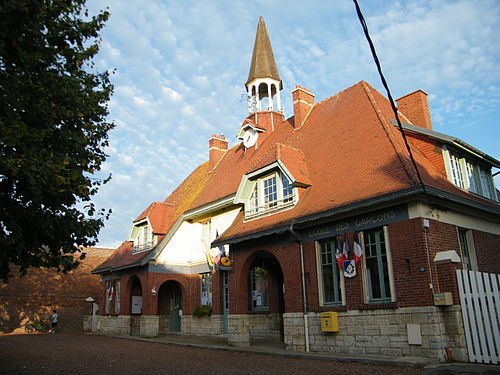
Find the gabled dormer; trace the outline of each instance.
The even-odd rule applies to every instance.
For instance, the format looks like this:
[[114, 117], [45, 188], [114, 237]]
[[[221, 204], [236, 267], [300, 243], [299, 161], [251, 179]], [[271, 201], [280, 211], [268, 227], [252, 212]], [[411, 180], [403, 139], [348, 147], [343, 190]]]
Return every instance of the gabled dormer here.
[[266, 130], [256, 125], [251, 119], [247, 118], [244, 121], [237, 135], [237, 139], [241, 139], [245, 148], [250, 148], [254, 146], [257, 148], [257, 143], [260, 133], [264, 133]]
[[152, 249], [156, 244], [155, 238], [154, 238], [151, 224], [147, 218], [143, 218], [145, 219], [133, 223], [129, 236], [128, 241], [133, 241], [133, 252], [135, 253]]
[[132, 224], [127, 241], [133, 241], [133, 252], [136, 253], [153, 249], [157, 245], [159, 241], [166, 233], [165, 223], [168, 222], [168, 218], [173, 214], [174, 208], [173, 206], [165, 203], [157, 202], [153, 202], [150, 206], [136, 218]]
[[477, 153], [468, 145], [455, 142], [447, 145], [443, 145], [443, 155], [448, 179], [455, 185], [460, 188], [489, 199], [498, 201], [497, 193], [491, 171], [492, 167], [500, 167], [500, 163], [494, 159], [483, 153]]
[[[418, 90], [401, 98], [397, 99], [398, 109], [403, 116], [403, 120], [409, 120], [411, 124], [402, 121], [402, 126], [413, 145], [417, 147], [439, 171], [446, 175], [449, 181], [459, 188], [491, 200], [498, 201], [492, 173], [492, 167], [500, 168], [500, 162], [463, 141], [457, 138], [433, 130], [431, 118], [426, 93], [422, 90]], [[393, 125], [397, 125], [396, 121], [392, 120]]]
[[298, 202], [300, 198], [300, 189], [308, 188], [311, 184], [305, 159], [304, 154], [300, 151], [281, 144], [277, 144], [256, 163], [252, 170], [245, 174], [242, 178], [234, 200], [234, 204], [244, 204], [245, 220], [249, 220], [272, 214], [293, 208]]

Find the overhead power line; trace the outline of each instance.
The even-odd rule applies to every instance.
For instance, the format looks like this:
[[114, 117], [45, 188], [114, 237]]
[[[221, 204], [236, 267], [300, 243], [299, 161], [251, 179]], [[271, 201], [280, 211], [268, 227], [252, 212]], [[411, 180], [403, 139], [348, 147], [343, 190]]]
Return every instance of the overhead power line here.
[[388, 99], [389, 100], [397, 122], [398, 127], [403, 137], [405, 144], [407, 150], [410, 156], [411, 161], [416, 171], [417, 177], [430, 206], [430, 201], [427, 192], [426, 187], [423, 181], [416, 162], [409, 144], [404, 130], [400, 121], [397, 109], [386, 80], [382, 71], [381, 65], [376, 52], [375, 47], [370, 37], [367, 25], [357, 0], [353, 0], [355, 5], [358, 18], [362, 26], [365, 36], [367, 40], [380, 77], [383, 85], [386, 90]]

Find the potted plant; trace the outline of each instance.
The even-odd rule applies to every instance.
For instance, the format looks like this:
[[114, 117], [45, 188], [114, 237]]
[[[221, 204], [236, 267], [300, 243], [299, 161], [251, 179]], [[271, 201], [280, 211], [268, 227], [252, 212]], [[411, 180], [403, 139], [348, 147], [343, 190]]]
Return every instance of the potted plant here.
[[209, 317], [212, 315], [213, 311], [211, 306], [209, 305], [200, 305], [194, 310], [193, 315], [194, 317], [199, 318], [205, 317]]

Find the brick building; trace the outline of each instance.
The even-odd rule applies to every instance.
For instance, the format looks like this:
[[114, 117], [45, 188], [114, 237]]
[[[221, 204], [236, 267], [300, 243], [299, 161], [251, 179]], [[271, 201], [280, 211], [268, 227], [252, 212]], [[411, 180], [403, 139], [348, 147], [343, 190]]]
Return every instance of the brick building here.
[[[247, 83], [249, 115], [235, 131], [242, 142], [230, 149], [224, 136], [213, 135], [209, 142], [209, 160], [197, 167], [164, 202], [154, 202], [133, 221], [128, 238], [110, 258], [92, 272], [101, 275], [104, 283], [99, 331], [153, 336], [174, 331], [184, 334], [225, 336], [232, 345], [248, 346], [255, 339], [285, 341], [286, 349], [397, 356], [423, 356], [443, 360], [446, 347], [458, 359], [465, 359], [466, 350], [455, 269], [500, 273], [500, 207], [491, 169], [500, 167], [500, 162], [463, 141], [433, 130], [425, 92], [419, 90], [396, 100], [403, 130], [398, 127], [389, 101], [363, 80], [323, 101], [315, 102], [314, 94], [299, 85], [292, 91], [293, 116], [285, 119], [281, 107], [282, 84], [262, 17], [259, 21]], [[323, 312], [338, 313], [339, 332], [326, 332], [320, 324]], [[201, 306], [211, 306], [212, 315], [197, 318]], [[436, 302], [438, 296], [444, 296], [447, 303]], [[411, 155], [406, 147], [403, 135], [408, 139]]]
[[53, 309], [57, 309], [60, 317], [60, 329], [67, 330], [82, 330], [84, 315], [89, 314], [90, 307], [88, 302], [84, 302], [86, 298], [91, 297], [95, 300], [99, 300], [101, 287], [99, 277], [89, 272], [104, 261], [113, 253], [113, 249], [93, 248], [84, 249], [87, 255], [78, 268], [66, 274], [59, 273], [51, 269], [30, 269], [24, 277], [17, 275], [10, 279], [8, 283], [0, 283], [0, 333], [6, 333], [20, 331], [24, 331], [24, 325], [30, 321], [39, 319], [46, 320], [50, 318]]

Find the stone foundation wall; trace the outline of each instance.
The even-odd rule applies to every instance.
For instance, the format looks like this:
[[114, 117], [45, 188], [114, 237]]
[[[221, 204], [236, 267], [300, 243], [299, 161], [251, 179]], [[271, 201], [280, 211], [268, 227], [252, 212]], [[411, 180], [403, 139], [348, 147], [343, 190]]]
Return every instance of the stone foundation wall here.
[[159, 330], [158, 334], [160, 335], [164, 335], [169, 333], [170, 330], [169, 327], [170, 322], [169, 315], [159, 315]]
[[159, 334], [159, 318], [161, 318], [157, 315], [141, 315], [140, 318], [140, 329], [139, 336], [144, 337], [157, 337]]
[[231, 345], [241, 347], [246, 347], [250, 346], [250, 332], [249, 330], [250, 326], [250, 322], [249, 315], [245, 314], [233, 314], [229, 315], [228, 322], [228, 344]]
[[209, 317], [194, 317], [191, 315], [183, 315], [181, 324], [182, 330], [182, 334], [188, 335], [201, 336], [223, 336], [223, 315], [213, 315]]
[[130, 335], [131, 331], [131, 316], [127, 315], [113, 316], [104, 316], [102, 315], [98, 317], [98, 323], [97, 325], [98, 333], [107, 334]]
[[[454, 360], [462, 361], [466, 359], [467, 352], [463, 332], [461, 315], [459, 306], [453, 306], [442, 309], [432, 307], [424, 307], [372, 310], [355, 310], [339, 313], [339, 332], [333, 333], [321, 332], [320, 313], [308, 313], [310, 351], [355, 354], [369, 354], [399, 357], [404, 356], [413, 356], [431, 358], [441, 361], [445, 360], [444, 347], [450, 347]], [[289, 313], [284, 315], [285, 343], [288, 350], [305, 351], [304, 327], [304, 319], [302, 313]], [[422, 343], [418, 345], [410, 345], [408, 341], [408, 324], [419, 325]]]
[[249, 315], [249, 322], [250, 326], [249, 331], [251, 339], [263, 339], [275, 341], [280, 341], [280, 314], [276, 313], [270, 313], [266, 314], [253, 314]]

